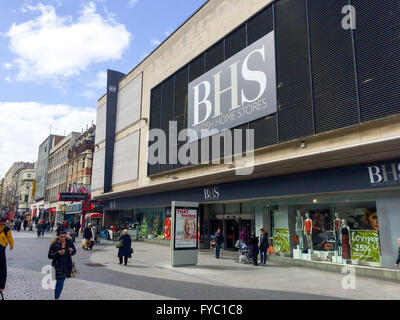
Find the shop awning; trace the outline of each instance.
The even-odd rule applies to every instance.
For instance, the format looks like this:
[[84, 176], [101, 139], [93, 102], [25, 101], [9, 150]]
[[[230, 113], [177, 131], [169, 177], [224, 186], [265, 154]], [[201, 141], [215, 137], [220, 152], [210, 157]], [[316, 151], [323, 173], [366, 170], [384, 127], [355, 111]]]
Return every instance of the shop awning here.
[[88, 220], [92, 218], [102, 218], [103, 215], [100, 213], [90, 213], [86, 215], [85, 216], [85, 220]]

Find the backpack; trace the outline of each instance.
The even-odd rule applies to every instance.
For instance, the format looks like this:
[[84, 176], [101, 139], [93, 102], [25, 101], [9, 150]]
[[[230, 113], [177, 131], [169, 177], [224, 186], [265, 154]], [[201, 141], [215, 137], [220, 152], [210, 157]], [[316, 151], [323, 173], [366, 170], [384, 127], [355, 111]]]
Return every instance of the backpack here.
[[6, 240], [6, 246], [8, 241], [7, 237], [7, 234], [10, 230], [11, 229], [7, 226], [3, 227], [5, 228], [0, 232], [0, 234], [3, 233], [4, 233], [4, 236]]

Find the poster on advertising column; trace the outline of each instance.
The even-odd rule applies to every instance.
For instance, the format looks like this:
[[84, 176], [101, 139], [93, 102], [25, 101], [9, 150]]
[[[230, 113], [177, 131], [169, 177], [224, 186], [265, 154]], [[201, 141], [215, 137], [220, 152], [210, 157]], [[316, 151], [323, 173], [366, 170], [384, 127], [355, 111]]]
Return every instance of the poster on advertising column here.
[[351, 259], [354, 260], [380, 263], [379, 238], [378, 231], [374, 230], [350, 230], [350, 237]]
[[175, 208], [175, 249], [197, 249], [197, 225], [198, 213], [197, 209], [193, 208]]
[[275, 253], [290, 253], [290, 246], [289, 229], [274, 229], [273, 238], [273, 248]]

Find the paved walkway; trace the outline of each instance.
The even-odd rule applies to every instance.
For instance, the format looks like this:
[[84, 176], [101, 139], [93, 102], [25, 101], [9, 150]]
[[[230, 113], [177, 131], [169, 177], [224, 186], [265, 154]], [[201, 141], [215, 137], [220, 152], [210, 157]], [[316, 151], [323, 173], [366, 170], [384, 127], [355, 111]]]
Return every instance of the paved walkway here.
[[[80, 240], [76, 240], [77, 254], [73, 257], [80, 273], [76, 279], [67, 280], [61, 298], [78, 300], [87, 299], [169, 299], [216, 300], [225, 299], [229, 300], [260, 299], [264, 300], [291, 299], [317, 300], [324, 299], [400, 299], [400, 283], [360, 277], [355, 278], [356, 290], [345, 290], [342, 286], [343, 274], [272, 262], [267, 265], [258, 267], [234, 263], [231, 255], [225, 254], [225, 259], [216, 260], [209, 252], [200, 252], [198, 265], [175, 268], [171, 267], [169, 262], [170, 256], [169, 247], [141, 242], [134, 242], [134, 255], [127, 266], [119, 265], [115, 243], [102, 241], [102, 245], [95, 246], [93, 251], [85, 251], [80, 248]], [[54, 233], [46, 234], [45, 239], [38, 239], [33, 232], [13, 232], [15, 240], [15, 249], [11, 252], [7, 250], [9, 275], [5, 293], [6, 299], [53, 299], [53, 290], [43, 288], [42, 282], [45, 275], [41, 273], [43, 267], [50, 264], [47, 254], [50, 242], [50, 238], [54, 237]]]
[[272, 262], [265, 266], [256, 266], [240, 264], [236, 264], [230, 256], [217, 260], [208, 252], [199, 252], [199, 264], [195, 266], [175, 267], [170, 266], [170, 254], [169, 247], [141, 242], [134, 242], [134, 255], [127, 266], [119, 265], [115, 246], [105, 246], [99, 251], [95, 251], [91, 257], [91, 262], [101, 264], [107, 269], [138, 276], [144, 276], [162, 279], [169, 279], [201, 285], [223, 286], [228, 290], [233, 290], [238, 288], [245, 289], [280, 291], [304, 294], [325, 299], [329, 298], [350, 299], [400, 299], [400, 286], [397, 282], [393, 282], [356, 276], [355, 281], [356, 289], [343, 289], [342, 283], [345, 275], [324, 271]]

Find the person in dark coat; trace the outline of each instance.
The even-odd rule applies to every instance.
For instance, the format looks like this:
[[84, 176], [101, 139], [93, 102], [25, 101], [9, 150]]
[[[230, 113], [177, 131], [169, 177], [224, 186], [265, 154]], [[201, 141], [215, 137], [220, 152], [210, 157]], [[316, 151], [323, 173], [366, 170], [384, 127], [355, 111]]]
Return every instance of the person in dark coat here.
[[128, 260], [128, 258], [131, 258], [131, 241], [132, 241], [127, 229], [126, 228], [123, 232], [123, 233], [119, 240], [120, 242], [122, 239], [122, 247], [120, 247], [118, 251], [119, 263], [122, 264], [124, 258], [124, 264], [126, 267]]
[[260, 256], [261, 264], [265, 265], [267, 260], [267, 253], [269, 248], [268, 237], [268, 233], [262, 228], [260, 228], [260, 244], [259, 242]]
[[67, 235], [65, 231], [61, 231], [59, 235], [54, 238], [51, 242], [48, 254], [48, 258], [52, 260], [52, 266], [54, 267], [56, 275], [55, 299], [59, 300], [61, 293], [63, 289], [65, 279], [71, 278], [71, 274], [73, 265], [71, 257], [76, 254], [76, 250], [71, 238]]
[[259, 240], [257, 236], [256, 238], [254, 231], [253, 233], [252, 231], [251, 236], [249, 239], [249, 249], [253, 259], [253, 263], [255, 266], [258, 265], [258, 260], [257, 262], [258, 257], [259, 245]]
[[219, 259], [221, 246], [222, 246], [224, 242], [224, 238], [223, 234], [220, 227], [219, 229], [218, 227], [216, 234], [215, 233], [216, 250], [216, 259]]
[[81, 225], [79, 221], [78, 221], [74, 224], [76, 235], [77, 238], [79, 235], [79, 230], [80, 232]]
[[90, 245], [90, 241], [92, 237], [92, 230], [91, 232], [92, 225], [89, 223], [85, 229], [83, 231], [83, 238], [84, 238], [86, 242], [85, 241], [85, 245], [84, 249], [86, 250], [89, 250]]
[[56, 235], [58, 235], [62, 232], [65, 231], [66, 233], [66, 229], [63, 224], [59, 223], [58, 224], [56, 231]]
[[37, 227], [37, 230], [38, 238], [40, 238], [40, 235], [43, 239], [45, 231], [46, 230], [46, 226], [44, 222], [45, 221], [40, 221]]
[[397, 259], [396, 261], [395, 266], [398, 267], [400, 263], [400, 238], [398, 238], [398, 245], [399, 243], [398, 254]]
[[25, 232], [26, 230], [26, 229], [28, 226], [28, 221], [26, 219], [23, 221], [23, 226]]

